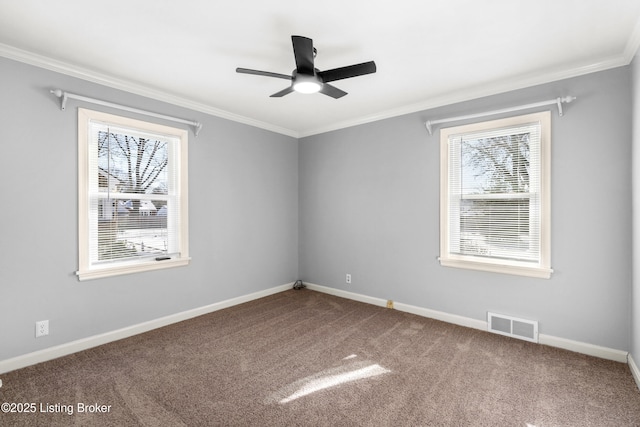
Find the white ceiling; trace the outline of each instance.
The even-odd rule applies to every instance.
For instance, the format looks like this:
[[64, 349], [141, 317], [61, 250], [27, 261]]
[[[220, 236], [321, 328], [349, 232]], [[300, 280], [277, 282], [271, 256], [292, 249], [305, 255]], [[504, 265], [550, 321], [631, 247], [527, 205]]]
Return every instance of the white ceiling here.
[[[640, 45], [640, 0], [326, 0], [319, 2], [280, 0], [213, 1], [209, 0], [115, 0], [105, 1], [69, 0], [0, 0], [0, 55], [136, 93], [296, 137], [305, 136], [379, 119], [629, 64]], [[374, 60], [378, 69], [377, 73], [332, 83], [350, 94], [337, 100], [321, 94], [306, 95], [293, 93], [279, 99], [268, 96], [288, 86], [287, 80], [235, 73], [236, 66], [287, 74], [295, 68], [290, 35], [311, 37], [318, 52], [314, 65], [322, 70]]]

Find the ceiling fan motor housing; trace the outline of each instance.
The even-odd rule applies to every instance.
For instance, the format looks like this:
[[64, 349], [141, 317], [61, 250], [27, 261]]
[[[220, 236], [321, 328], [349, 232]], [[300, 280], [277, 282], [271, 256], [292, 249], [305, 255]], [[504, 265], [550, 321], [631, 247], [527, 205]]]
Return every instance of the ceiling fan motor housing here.
[[313, 74], [305, 74], [299, 73], [295, 69], [292, 74], [292, 85], [293, 89], [297, 92], [304, 93], [314, 93], [319, 92], [322, 87], [323, 83], [316, 73], [315, 69]]

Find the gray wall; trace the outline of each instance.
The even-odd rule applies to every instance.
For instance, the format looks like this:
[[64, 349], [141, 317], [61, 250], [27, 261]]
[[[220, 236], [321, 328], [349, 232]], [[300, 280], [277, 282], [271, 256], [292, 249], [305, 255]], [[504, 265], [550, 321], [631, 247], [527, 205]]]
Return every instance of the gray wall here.
[[[0, 160], [1, 216], [0, 251], [0, 360], [147, 321], [292, 282], [298, 278], [298, 178], [297, 173], [298, 145], [296, 139], [151, 100], [13, 61], [0, 58], [0, 140], [3, 148]], [[188, 267], [81, 282], [73, 275], [77, 268], [77, 107], [80, 103], [71, 99], [65, 112], [59, 109], [59, 101], [48, 90], [58, 87], [64, 90], [156, 112], [201, 121], [205, 126], [197, 139], [190, 134], [189, 159], [190, 201], [190, 252], [193, 259]], [[34, 339], [34, 322], [50, 319], [50, 336]], [[89, 108], [123, 113], [88, 104], [81, 104]]]
[[632, 75], [633, 117], [632, 121], [633, 125], [633, 279], [632, 302], [631, 343], [631, 354], [636, 365], [640, 366], [640, 55], [636, 52], [636, 56], [632, 64]]
[[[541, 333], [628, 351], [633, 336], [632, 353], [640, 359], [640, 327], [631, 328], [632, 243], [631, 174], [631, 79], [635, 80], [635, 105], [639, 105], [639, 66], [621, 68], [310, 137], [299, 140], [174, 106], [16, 62], [0, 58], [0, 140], [5, 148], [0, 159], [0, 186], [2, 198], [0, 245], [0, 351], [1, 360], [291, 282], [296, 279], [482, 320], [488, 310], [539, 320]], [[57, 88], [152, 111], [201, 121], [205, 127], [198, 138], [190, 138], [190, 250], [193, 260], [189, 267], [82, 282], [77, 281], [77, 187], [76, 106], [83, 104], [71, 100], [65, 113], [48, 89]], [[579, 97], [560, 119], [553, 113], [552, 166], [552, 279], [545, 280], [445, 268], [437, 263], [439, 236], [439, 137], [427, 135], [423, 121], [553, 98], [568, 94]], [[45, 319], [51, 321], [51, 335], [35, 340], [34, 321]], [[635, 280], [635, 325], [640, 313], [640, 286]], [[640, 121], [636, 107], [634, 140], [638, 145]], [[351, 286], [344, 283], [345, 272], [354, 275]], [[635, 196], [639, 199], [640, 184], [636, 175]]]
[[[632, 261], [631, 209], [631, 123], [630, 66], [607, 71], [354, 127], [300, 139], [300, 274], [304, 281], [486, 321], [486, 312], [490, 311], [539, 320], [540, 333], [621, 350], [628, 350], [631, 320], [630, 301]], [[529, 278], [441, 267], [436, 259], [439, 252], [439, 133], [429, 136], [423, 124], [427, 120], [552, 99], [565, 95], [577, 96], [577, 101], [565, 107], [565, 117], [559, 118], [555, 109], [552, 118], [552, 266], [555, 272], [550, 280]], [[352, 273], [352, 285], [345, 284], [345, 273]]]

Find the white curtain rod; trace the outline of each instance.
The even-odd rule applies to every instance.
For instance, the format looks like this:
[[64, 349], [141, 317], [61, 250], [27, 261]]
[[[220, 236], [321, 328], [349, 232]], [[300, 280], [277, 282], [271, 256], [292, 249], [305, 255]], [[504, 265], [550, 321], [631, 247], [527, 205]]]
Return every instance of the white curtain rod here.
[[61, 99], [61, 110], [65, 111], [67, 99], [71, 98], [99, 105], [115, 108], [122, 110], [154, 117], [168, 120], [193, 126], [195, 136], [197, 137], [202, 127], [201, 123], [156, 113], [134, 108], [97, 99], [62, 91], [61, 89], [50, 90], [50, 92]]
[[518, 106], [503, 109], [468, 115], [428, 121], [425, 124], [430, 135], [432, 135], [432, 125], [436, 124], [476, 118], [498, 114], [512, 112], [527, 109], [556, 104], [558, 108], [559, 116], [563, 116], [562, 103], [569, 103], [575, 100], [577, 98], [569, 95], [561, 98], [559, 97], [555, 99], [541, 102]]

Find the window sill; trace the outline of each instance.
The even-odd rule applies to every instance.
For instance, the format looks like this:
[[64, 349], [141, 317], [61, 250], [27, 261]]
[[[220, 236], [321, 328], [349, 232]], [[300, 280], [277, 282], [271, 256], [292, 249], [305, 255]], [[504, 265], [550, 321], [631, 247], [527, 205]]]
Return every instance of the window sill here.
[[441, 266], [476, 270], [499, 273], [546, 279], [550, 279], [553, 272], [552, 268], [548, 268], [536, 266], [512, 264], [499, 264], [467, 260], [457, 259], [450, 259], [439, 258]]
[[154, 261], [149, 263], [114, 266], [82, 270], [77, 271], [76, 274], [80, 281], [102, 278], [134, 273], [186, 266], [190, 263], [191, 258], [177, 258], [163, 261]]

